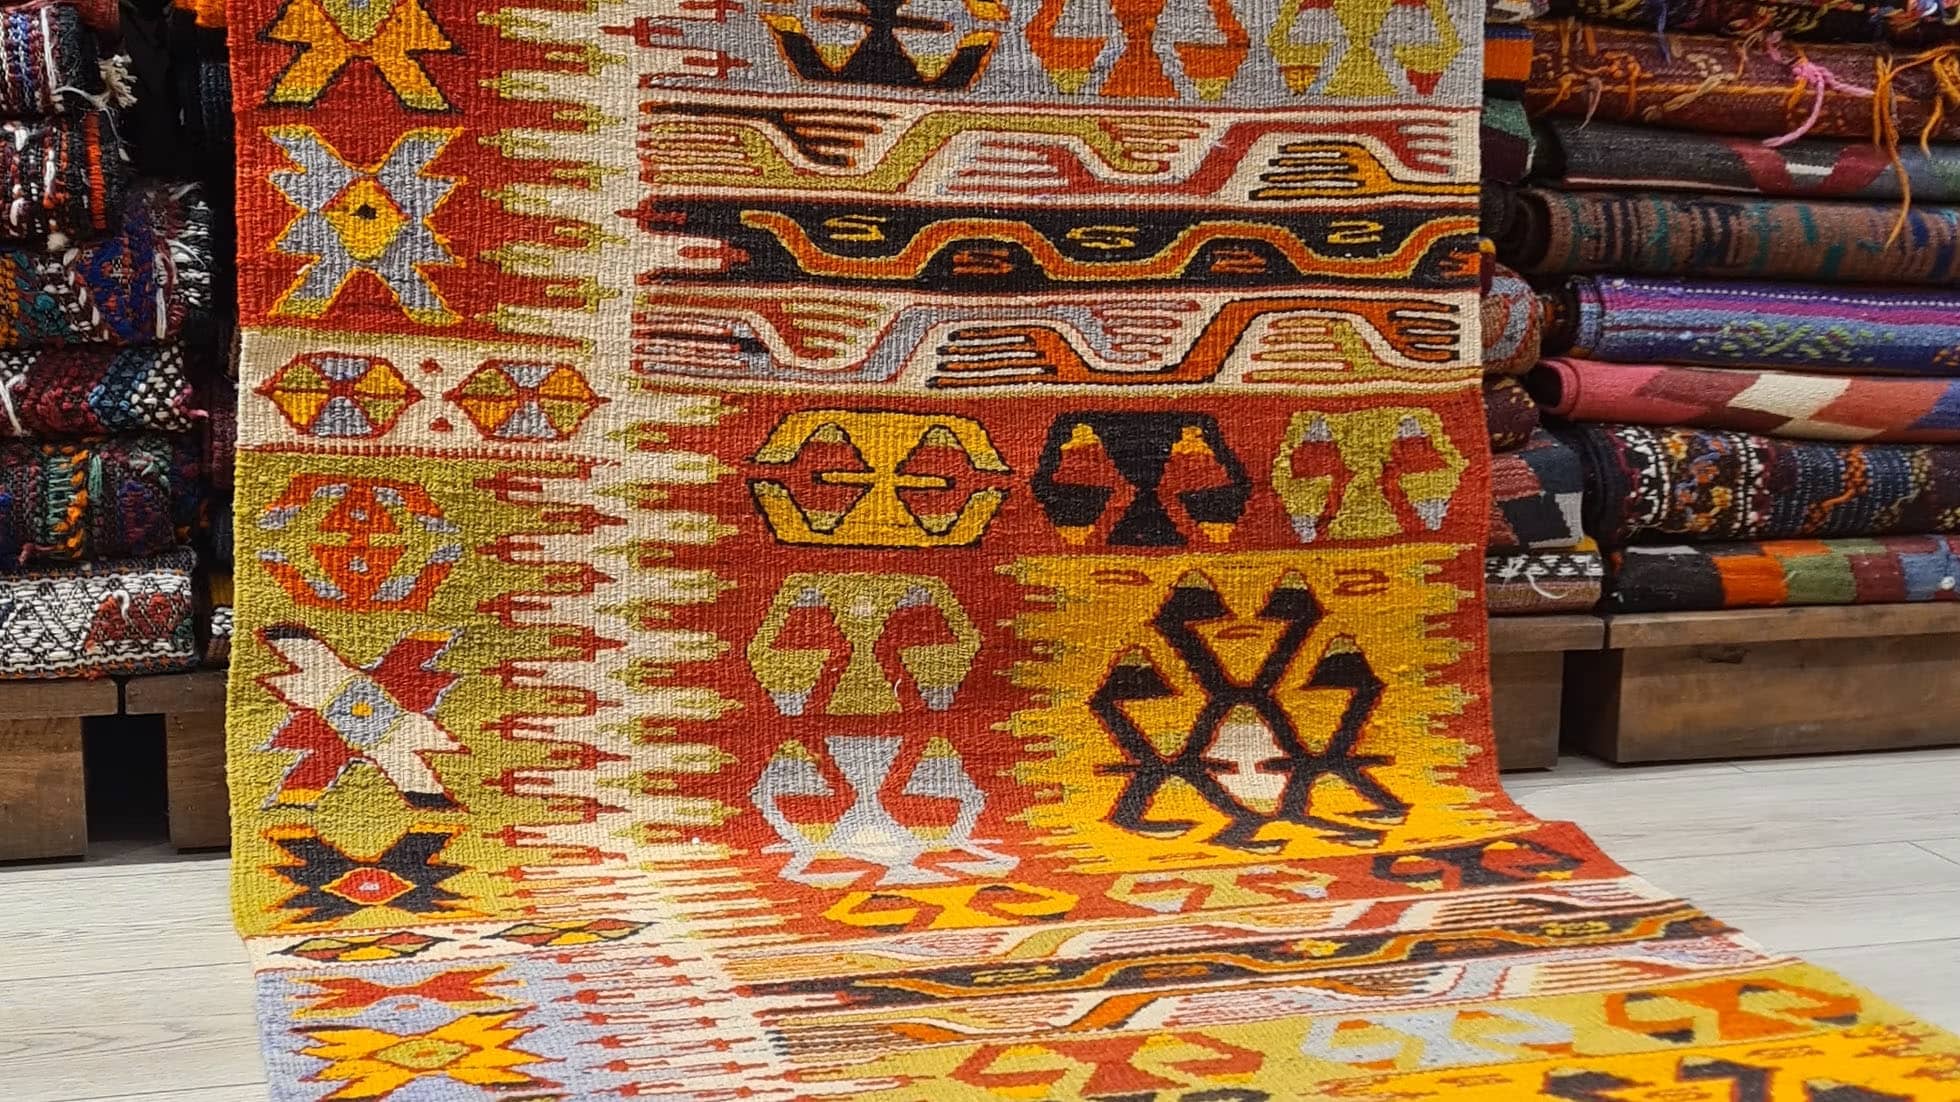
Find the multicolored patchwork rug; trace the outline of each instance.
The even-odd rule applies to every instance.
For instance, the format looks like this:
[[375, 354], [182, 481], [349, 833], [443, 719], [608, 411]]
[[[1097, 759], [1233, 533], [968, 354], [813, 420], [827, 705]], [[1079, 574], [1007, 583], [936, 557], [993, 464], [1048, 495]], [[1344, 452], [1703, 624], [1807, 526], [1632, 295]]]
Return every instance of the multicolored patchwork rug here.
[[277, 1100], [1063, 1100], [1879, 1100], [1960, 1098], [1960, 1044], [1822, 971], [1778, 956], [1617, 868], [1570, 825], [1537, 823], [1501, 794], [1491, 750], [1481, 589], [1491, 496], [1477, 364], [1478, 3], [1116, 0], [729, 0], [595, 5], [546, 0], [241, 0], [230, 7], [239, 125], [243, 361], [231, 743], [236, 915], [257, 964], [267, 1070]]

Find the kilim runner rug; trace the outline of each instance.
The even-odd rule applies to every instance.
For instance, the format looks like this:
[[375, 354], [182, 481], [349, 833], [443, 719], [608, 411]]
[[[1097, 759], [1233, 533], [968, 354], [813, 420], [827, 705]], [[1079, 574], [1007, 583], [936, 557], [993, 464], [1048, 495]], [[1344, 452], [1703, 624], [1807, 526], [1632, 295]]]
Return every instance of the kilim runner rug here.
[[232, 746], [237, 917], [256, 957], [268, 1075], [278, 1100], [560, 1099], [1212, 1102], [1270, 1099], [1849, 1102], [1960, 1098], [1960, 1045], [1820, 970], [1764, 953], [1727, 926], [1625, 874], [1570, 826], [1535, 822], [1501, 794], [1489, 728], [1481, 584], [1490, 474], [1478, 382], [1477, 139], [1481, 0], [490, 0], [239, 0], [230, 7], [239, 125], [243, 361]]

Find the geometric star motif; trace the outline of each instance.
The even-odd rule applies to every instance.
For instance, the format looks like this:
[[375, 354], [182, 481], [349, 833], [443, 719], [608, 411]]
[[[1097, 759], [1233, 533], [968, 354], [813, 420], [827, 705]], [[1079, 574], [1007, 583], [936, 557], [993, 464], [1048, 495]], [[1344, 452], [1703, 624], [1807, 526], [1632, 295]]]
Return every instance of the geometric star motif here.
[[268, 833], [268, 839], [298, 863], [271, 865], [268, 869], [300, 889], [277, 905], [283, 911], [294, 912], [291, 923], [331, 922], [379, 906], [419, 915], [455, 914], [450, 904], [464, 896], [441, 888], [440, 883], [465, 871], [464, 866], [440, 863], [436, 860], [458, 831], [451, 829], [429, 828], [411, 829], [373, 858], [354, 858], [305, 828], [280, 828]]
[[460, 130], [416, 129], [403, 134], [377, 166], [352, 166], [312, 128], [303, 126], [267, 127], [265, 134], [285, 152], [294, 169], [270, 174], [270, 180], [299, 212], [273, 246], [277, 252], [309, 259], [298, 278], [273, 307], [273, 314], [311, 318], [326, 314], [354, 274], [365, 271], [380, 281], [412, 320], [429, 325], [452, 325], [459, 321], [422, 269], [460, 263], [436, 235], [428, 220], [456, 186], [455, 178], [430, 176], [426, 169]]
[[[451, 811], [459, 806], [427, 761], [426, 754], [468, 752], [434, 717], [435, 708], [462, 676], [436, 669], [436, 662], [461, 633], [453, 629], [411, 632], [365, 668], [352, 666], [309, 627], [283, 623], [260, 631], [260, 639], [286, 663], [283, 671], [258, 677], [258, 682], [291, 711], [261, 749], [298, 754], [265, 805], [312, 807], [358, 763], [372, 764], [412, 808]], [[394, 886], [377, 877], [344, 890], [328, 885], [322, 888], [368, 907], [389, 902], [414, 885]]]
[[327, 474], [295, 475], [284, 492], [265, 506], [256, 523], [272, 544], [259, 549], [258, 561], [292, 599], [303, 606], [361, 612], [424, 611], [463, 555], [462, 535], [420, 483]]
[[423, 397], [387, 359], [318, 351], [294, 358], [258, 387], [256, 392], [270, 399], [296, 430], [309, 436], [349, 439], [385, 436], [403, 412]]
[[[312, 1082], [341, 1082], [345, 1085], [324, 1098], [334, 1100], [380, 1099], [417, 1080], [440, 1078], [478, 1088], [503, 1089], [546, 1084], [543, 1080], [511, 1069], [541, 1062], [543, 1057], [507, 1046], [536, 1027], [502, 1028], [524, 1010], [489, 1014], [469, 1013], [435, 1029], [420, 1033], [396, 1034], [370, 1028], [303, 1030], [303, 1034], [319, 1044], [301, 1050], [307, 1056], [327, 1061], [329, 1065], [309, 1077]], [[453, 1088], [432, 1091], [424, 1097], [459, 1097]], [[488, 1095], [471, 1091], [470, 1098]]]
[[560, 441], [569, 439], [597, 406], [606, 402], [571, 365], [497, 360], [485, 363], [444, 396], [463, 410], [486, 439], [513, 441]]
[[454, 52], [456, 48], [418, 0], [289, 0], [263, 35], [266, 40], [297, 46], [299, 51], [268, 94], [268, 104], [312, 106], [356, 57], [373, 62], [381, 79], [406, 108], [441, 112], [450, 106], [413, 54], [429, 52]]

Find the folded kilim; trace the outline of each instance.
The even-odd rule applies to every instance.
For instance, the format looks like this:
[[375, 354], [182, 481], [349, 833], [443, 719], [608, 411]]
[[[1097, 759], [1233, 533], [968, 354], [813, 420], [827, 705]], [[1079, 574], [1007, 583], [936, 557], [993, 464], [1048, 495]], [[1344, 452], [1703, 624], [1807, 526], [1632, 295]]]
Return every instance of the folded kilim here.
[[1576, 276], [1556, 298], [1543, 349], [1548, 353], [1618, 362], [1798, 369], [1815, 372], [1856, 374], [1877, 373], [1960, 376], [1960, 291], [1862, 289], [1793, 284], [1772, 284], [1664, 278]]
[[0, 434], [27, 437], [97, 436], [145, 431], [188, 432], [202, 418], [182, 347], [174, 344], [126, 347], [82, 345], [36, 349], [0, 350]]
[[[114, 32], [120, 27], [119, 0], [28, 0], [23, 3], [10, 3], [6, 5], [17, 12], [28, 12], [47, 7], [72, 7], [85, 25], [101, 31]], [[206, 0], [221, 7], [222, 0]]]
[[208, 611], [205, 616], [204, 645], [202, 664], [208, 667], [222, 667], [229, 664], [231, 654], [234, 613], [233, 580], [229, 570], [221, 570], [208, 575]]
[[1542, 119], [1533, 131], [1531, 178], [1569, 189], [1618, 188], [1757, 193], [1792, 197], [1901, 200], [1909, 190], [1914, 202], [1960, 203], [1960, 146], [1904, 144], [1892, 151], [1868, 141], [1804, 139], [1771, 148], [1758, 139], [1571, 119]]
[[1517, 375], [1527, 371], [1539, 360], [1547, 318], [1544, 300], [1522, 277], [1501, 265], [1494, 265], [1490, 285], [1481, 298], [1482, 369], [1491, 374]]
[[1960, 446], [1848, 443], [1783, 440], [1737, 432], [1640, 426], [1578, 424], [1561, 431], [1561, 438], [1581, 454], [1584, 472], [1585, 531], [1607, 548], [1668, 539], [1722, 541], [1924, 534], [1960, 530]]
[[1480, 146], [1482, 154], [1484, 179], [1511, 184], [1522, 183], [1529, 174], [1535, 157], [1533, 128], [1521, 101], [1488, 96], [1483, 103], [1480, 125]]
[[1601, 598], [1603, 571], [1602, 555], [1595, 549], [1549, 552], [1532, 552], [1489, 555], [1485, 561], [1485, 605], [1492, 616], [1590, 612]]
[[1493, 452], [1514, 450], [1524, 446], [1539, 426], [1538, 404], [1516, 376], [1485, 376], [1483, 384], [1483, 394], [1486, 424], [1489, 430], [1490, 446]]
[[1493, 188], [1505, 218], [1496, 226], [1487, 214], [1484, 230], [1496, 239], [1501, 260], [1529, 275], [1603, 273], [1802, 280], [1829, 283], [1878, 283], [1951, 285], [1960, 281], [1960, 208], [1916, 205], [1903, 212], [1898, 204], [1729, 196], [1692, 196], [1666, 193]]
[[1614, 865], [1573, 826], [1533, 820], [1497, 784], [1481, 582], [1492, 493], [1477, 379], [1479, 0], [980, 0], [570, 3], [548, 0], [232, 0], [242, 338], [236, 627], [229, 684], [234, 910], [256, 970], [269, 1096], [277, 1102], [1156, 1102], [1713, 1100], [1867, 1102], [1960, 1095], [1960, 1043], [1825, 971], [1778, 955]]
[[1553, 357], [1541, 362], [1527, 380], [1531, 392], [1551, 414], [1574, 420], [1727, 429], [1788, 438], [1903, 443], [1960, 443], [1960, 379], [1921, 379], [1791, 373], [1722, 368], [1626, 364]]
[[144, 433], [83, 443], [0, 442], [0, 571], [24, 562], [127, 558], [153, 554], [183, 542], [202, 505], [195, 446], [188, 439]]
[[1562, 13], [1575, 13], [1589, 20], [1628, 23], [1677, 31], [1719, 33], [1741, 38], [1774, 32], [1793, 37], [1845, 41], [1883, 39], [1906, 44], [1936, 42], [1953, 36], [1956, 28], [1946, 17], [1960, 13], [1945, 3], [1922, 0], [1562, 0], [1557, 6]]
[[234, 503], [232, 495], [221, 491], [215, 493], [206, 512], [203, 547], [210, 552], [211, 559], [218, 567], [231, 568], [234, 560]]
[[189, 550], [177, 549], [149, 558], [41, 567], [0, 575], [0, 679], [58, 678], [172, 672], [193, 668], [197, 662], [192, 586], [195, 557]]
[[109, 233], [121, 215], [131, 171], [124, 146], [106, 112], [93, 112], [26, 120], [0, 120], [0, 238], [40, 240], [58, 234], [51, 248], [65, 248], [71, 239], [87, 239]]
[[1568, 549], [1579, 544], [1586, 534], [1582, 525], [1582, 503], [1587, 479], [1579, 453], [1552, 433], [1541, 428], [1518, 450], [1494, 455], [1492, 468], [1493, 508], [1488, 544], [1491, 552]]
[[1882, 110], [1903, 137], [1960, 140], [1960, 75], [1955, 75], [1956, 58], [1943, 50], [1906, 58], [1866, 44], [1803, 43], [1782, 45], [1708, 35], [1667, 35], [1560, 20], [1534, 23], [1533, 68], [1524, 99], [1531, 112], [1613, 122], [1630, 122], [1735, 135], [1836, 137], [1875, 140], [1886, 136], [1876, 120]]
[[26, 248], [0, 248], [0, 347], [14, 348], [81, 343], [145, 344], [170, 340], [202, 323], [210, 307], [211, 266], [210, 213], [194, 187], [147, 185], [133, 189], [123, 211], [119, 228], [113, 236], [75, 244], [54, 253]]
[[1743, 607], [1901, 603], [1955, 599], [1960, 566], [1960, 538], [1936, 535], [1834, 540], [1796, 540], [1630, 548], [1613, 554], [1613, 608], [1626, 612], [1693, 611]]
[[[83, 20], [82, 6], [70, 0], [42, 0], [22, 6], [0, 8], [0, 116], [39, 116], [93, 111], [120, 101], [120, 89], [114, 95], [106, 83], [95, 30]], [[99, 8], [98, 0], [90, 0], [89, 8]]]

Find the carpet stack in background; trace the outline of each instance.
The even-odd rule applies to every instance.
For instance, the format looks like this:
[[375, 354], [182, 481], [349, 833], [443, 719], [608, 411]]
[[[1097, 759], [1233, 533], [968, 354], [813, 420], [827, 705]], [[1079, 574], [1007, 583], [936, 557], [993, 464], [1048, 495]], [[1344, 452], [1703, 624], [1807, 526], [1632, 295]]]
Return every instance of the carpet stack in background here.
[[182, 670], [199, 662], [195, 537], [206, 521], [206, 409], [198, 394], [215, 362], [207, 346], [212, 266], [211, 213], [196, 187], [143, 173], [140, 148], [173, 138], [132, 125], [135, 103], [146, 92], [121, 50], [121, 23], [114, 5], [72, 0], [39, 0], [0, 10], [0, 265], [0, 525], [0, 678], [66, 677]]
[[[1498, 243], [1486, 238], [1483, 290], [1484, 396], [1492, 450], [1495, 503], [1486, 558], [1486, 599], [1491, 616], [1590, 611], [1600, 598], [1603, 567], [1597, 549], [1581, 530], [1580, 507], [1583, 484], [1576, 452], [1540, 427], [1539, 410], [1521, 380], [1539, 359], [1546, 319], [1544, 303], [1522, 276], [1491, 260]], [[1545, 14], [1547, 0], [1490, 0], [1486, 7], [1484, 104], [1480, 137], [1484, 177], [1498, 186], [1523, 183], [1531, 166], [1532, 132], [1523, 104], [1534, 42], [1529, 22]]]
[[1554, 18], [1532, 20], [1523, 168], [1490, 176], [1484, 221], [1498, 257], [1543, 292], [1542, 358], [1524, 380], [1553, 427], [1548, 434], [1575, 457], [1584, 485], [1584, 531], [1608, 551], [1608, 610], [1619, 612], [1952, 599], [1957, 545], [1940, 533], [1960, 530], [1960, 143], [1960, 32], [1924, 0], [1564, 0]]

